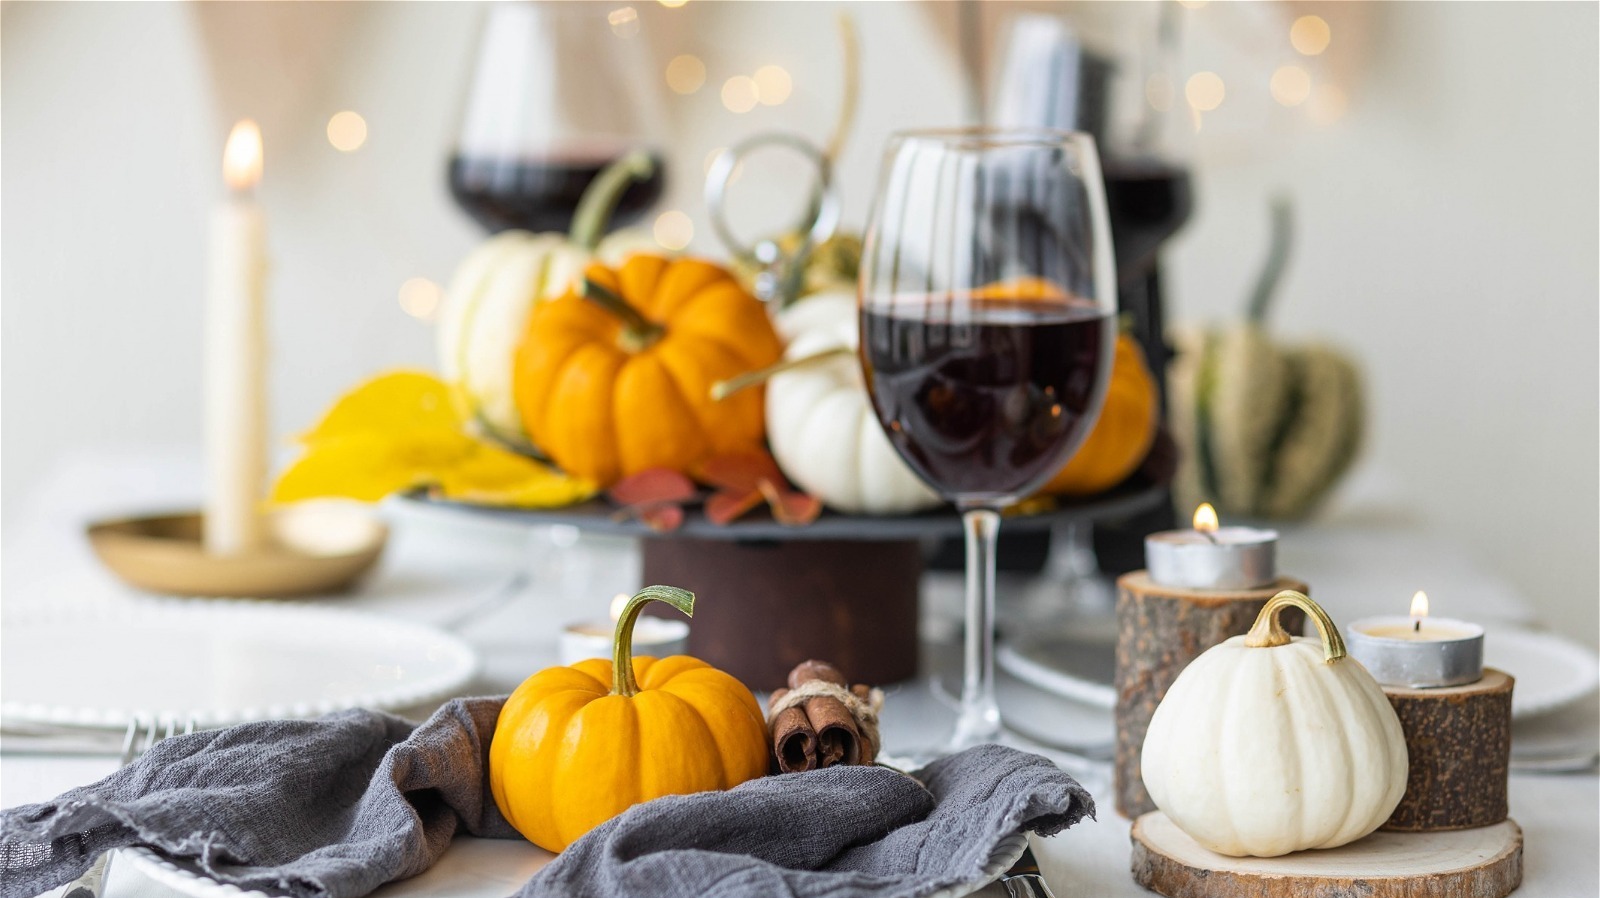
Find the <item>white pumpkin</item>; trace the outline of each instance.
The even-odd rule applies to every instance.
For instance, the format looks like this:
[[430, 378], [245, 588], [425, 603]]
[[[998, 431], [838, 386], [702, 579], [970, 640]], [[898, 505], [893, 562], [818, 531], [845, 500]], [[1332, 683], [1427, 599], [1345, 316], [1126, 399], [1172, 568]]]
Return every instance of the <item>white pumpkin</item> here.
[[597, 177], [581, 201], [569, 234], [509, 230], [494, 235], [468, 254], [454, 272], [437, 319], [436, 339], [440, 370], [464, 417], [503, 443], [526, 444], [526, 438], [513, 397], [514, 353], [535, 303], [561, 295], [592, 260], [615, 267], [634, 251], [662, 252], [658, 244], [643, 230], [623, 229], [599, 239], [615, 202], [634, 177], [647, 177], [653, 164], [647, 156], [629, 156]]
[[939, 505], [943, 501], [905, 465], [886, 437], [873, 412], [854, 351], [859, 341], [855, 295], [841, 288], [808, 296], [781, 312], [775, 323], [779, 334], [786, 342], [786, 362], [841, 348], [851, 351], [773, 375], [766, 383], [766, 420], [769, 445], [782, 471], [791, 481], [835, 510], [851, 514], [896, 514], [916, 512]]
[[[1205, 847], [1224, 855], [1271, 857], [1306, 849], [1335, 848], [1366, 836], [1387, 820], [1405, 792], [1409, 758], [1398, 718], [1378, 684], [1359, 662], [1347, 656], [1338, 629], [1319, 606], [1300, 593], [1286, 590], [1268, 602], [1248, 635], [1231, 638], [1200, 655], [1181, 672], [1154, 713], [1144, 742], [1141, 762], [1143, 781], [1153, 801], [1178, 827]], [[1316, 624], [1322, 640], [1288, 636], [1276, 620], [1282, 607], [1301, 606]]]

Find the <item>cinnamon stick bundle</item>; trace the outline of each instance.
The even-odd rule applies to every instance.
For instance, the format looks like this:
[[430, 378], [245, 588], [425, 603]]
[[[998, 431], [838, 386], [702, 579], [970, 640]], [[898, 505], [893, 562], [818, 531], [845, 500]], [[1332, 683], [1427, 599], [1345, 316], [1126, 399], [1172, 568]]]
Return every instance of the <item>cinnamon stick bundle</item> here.
[[865, 685], [850, 686], [841, 672], [826, 662], [811, 660], [798, 665], [788, 676], [789, 688], [777, 690], [769, 700], [774, 757], [779, 772], [799, 772], [841, 765], [870, 765], [876, 755], [876, 715], [881, 696]]

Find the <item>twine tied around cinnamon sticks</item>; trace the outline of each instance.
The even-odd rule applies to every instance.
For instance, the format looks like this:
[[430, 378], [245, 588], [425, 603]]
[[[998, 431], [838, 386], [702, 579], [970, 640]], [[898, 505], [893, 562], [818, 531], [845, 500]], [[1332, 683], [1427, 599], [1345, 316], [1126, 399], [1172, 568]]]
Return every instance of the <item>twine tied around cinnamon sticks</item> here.
[[883, 690], [861, 685], [850, 686], [844, 676], [829, 663], [811, 660], [798, 665], [788, 676], [789, 688], [775, 691], [768, 702], [774, 755], [779, 772], [799, 772], [841, 765], [870, 765], [874, 761], [879, 743], [878, 717], [883, 701]]

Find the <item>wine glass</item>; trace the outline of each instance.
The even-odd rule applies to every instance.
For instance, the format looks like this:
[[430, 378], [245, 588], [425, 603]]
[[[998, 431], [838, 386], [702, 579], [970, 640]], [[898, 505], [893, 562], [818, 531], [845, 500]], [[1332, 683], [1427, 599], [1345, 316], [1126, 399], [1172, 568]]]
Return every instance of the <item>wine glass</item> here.
[[660, 133], [649, 93], [649, 45], [640, 32], [636, 10], [591, 3], [508, 2], [489, 5], [447, 175], [457, 203], [490, 233], [516, 227], [537, 232], [568, 230], [586, 186], [609, 164], [638, 149], [649, 152], [654, 163], [652, 175], [634, 181], [621, 196], [609, 223], [618, 227], [639, 219], [660, 197], [664, 188], [664, 162], [651, 137]]
[[1083, 133], [1042, 129], [959, 129], [903, 132], [890, 138], [869, 223], [860, 275], [860, 360], [876, 414], [889, 440], [913, 471], [962, 512], [966, 545], [966, 621], [961, 705], [949, 752], [996, 739], [1002, 727], [993, 684], [995, 552], [1001, 509], [1042, 486], [1068, 459], [1091, 429], [1106, 392], [1116, 329], [1116, 278], [1102, 177], [1093, 138]]

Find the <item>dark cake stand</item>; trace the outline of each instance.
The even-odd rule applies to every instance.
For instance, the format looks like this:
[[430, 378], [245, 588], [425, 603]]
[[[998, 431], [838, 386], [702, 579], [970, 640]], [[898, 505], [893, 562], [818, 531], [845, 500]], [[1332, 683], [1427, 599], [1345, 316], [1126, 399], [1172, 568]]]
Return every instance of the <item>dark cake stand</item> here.
[[[598, 499], [562, 509], [528, 510], [486, 507], [412, 496], [407, 501], [443, 514], [459, 514], [533, 526], [569, 525], [588, 533], [640, 538], [645, 583], [665, 583], [689, 589], [708, 600], [699, 603], [689, 637], [690, 652], [762, 691], [782, 686], [789, 670], [809, 657], [830, 660], [856, 682], [883, 684], [914, 677], [918, 662], [918, 596], [925, 548], [940, 539], [961, 536], [961, 517], [948, 507], [912, 516], [851, 516], [826, 511], [812, 524], [795, 528], [775, 522], [763, 509], [724, 527], [710, 523], [698, 510], [690, 511], [679, 530], [661, 535], [633, 519], [619, 519], [610, 505]], [[1042, 513], [1007, 516], [1002, 529], [1008, 532], [1046, 530], [1060, 524], [1120, 520], [1151, 510], [1166, 500], [1162, 487], [1126, 487]]]

